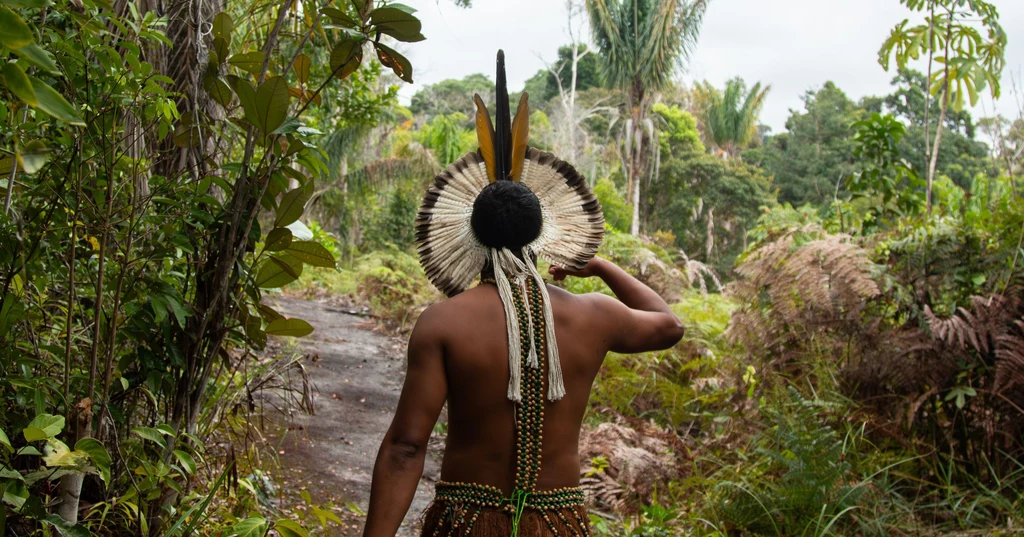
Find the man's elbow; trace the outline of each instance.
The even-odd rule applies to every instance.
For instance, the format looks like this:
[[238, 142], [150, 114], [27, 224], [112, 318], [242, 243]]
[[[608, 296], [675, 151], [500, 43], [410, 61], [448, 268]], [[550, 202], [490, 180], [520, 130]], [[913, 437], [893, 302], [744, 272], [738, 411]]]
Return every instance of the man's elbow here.
[[681, 320], [675, 315], [667, 316], [665, 324], [660, 331], [660, 337], [663, 347], [667, 349], [675, 345], [682, 339], [685, 333], [685, 327]]
[[387, 449], [389, 462], [398, 467], [403, 467], [419, 459], [424, 458], [427, 447], [426, 442], [397, 438], [389, 438], [385, 440], [385, 448]]

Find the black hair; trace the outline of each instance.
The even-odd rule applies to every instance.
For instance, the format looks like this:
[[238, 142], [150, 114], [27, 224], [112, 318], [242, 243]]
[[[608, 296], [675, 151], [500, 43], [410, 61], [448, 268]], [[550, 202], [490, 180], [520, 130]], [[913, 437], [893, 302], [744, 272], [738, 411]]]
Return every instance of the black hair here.
[[507, 248], [516, 253], [540, 235], [542, 224], [541, 206], [538, 198], [530, 189], [521, 183], [508, 180], [499, 180], [490, 184], [481, 191], [474, 202], [471, 223], [472, 230], [479, 241], [484, 245], [491, 248]]

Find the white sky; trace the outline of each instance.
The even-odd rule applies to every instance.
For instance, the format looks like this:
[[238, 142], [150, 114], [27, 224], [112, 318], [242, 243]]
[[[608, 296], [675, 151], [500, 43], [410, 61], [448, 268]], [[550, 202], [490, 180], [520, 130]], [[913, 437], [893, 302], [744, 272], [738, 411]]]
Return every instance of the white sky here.
[[[699, 41], [683, 80], [706, 79], [721, 87], [727, 79], [739, 75], [751, 83], [758, 81], [772, 85], [761, 119], [776, 132], [782, 132], [790, 109], [802, 109], [801, 94], [831, 79], [854, 100], [866, 95], [884, 95], [891, 91], [889, 83], [894, 74], [885, 72], [877, 62], [877, 51], [892, 27], [903, 19], [920, 20], [920, 14], [910, 12], [896, 0], [712, 0], [704, 21]], [[557, 58], [557, 47], [568, 42], [566, 11], [563, 0], [474, 0], [472, 9], [457, 8], [449, 0], [405, 0], [417, 8], [427, 40], [404, 47], [415, 68], [416, 85], [405, 85], [400, 93], [405, 102], [422, 85], [482, 72], [493, 78], [494, 55], [499, 47], [505, 49], [509, 85], [514, 91], [547, 62]], [[1005, 116], [1016, 117], [1021, 96], [1012, 94], [1010, 78], [1020, 79], [1024, 63], [1024, 0], [990, 0], [999, 8], [1001, 22], [1009, 38], [1003, 82], [1003, 98], [994, 105]], [[975, 112], [976, 117], [992, 114], [993, 105], [987, 93]]]

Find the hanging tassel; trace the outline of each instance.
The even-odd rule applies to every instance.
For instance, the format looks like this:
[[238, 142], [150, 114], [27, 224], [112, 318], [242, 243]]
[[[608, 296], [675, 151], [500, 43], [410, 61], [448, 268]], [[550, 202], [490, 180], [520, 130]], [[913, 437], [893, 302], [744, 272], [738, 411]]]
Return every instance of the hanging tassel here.
[[[555, 334], [555, 326], [550, 297], [542, 277], [533, 263], [525, 263], [527, 268], [540, 289], [544, 319], [549, 374], [548, 387], [548, 400], [553, 401], [560, 400], [565, 394], [565, 390]], [[532, 259], [529, 247], [524, 247], [522, 253], [524, 259]]]
[[521, 402], [521, 358], [522, 354], [519, 328], [512, 289], [498, 249], [491, 248], [491, 256], [495, 279], [499, 291], [499, 295], [505, 311], [509, 354], [510, 381], [507, 395], [509, 399], [515, 402]]

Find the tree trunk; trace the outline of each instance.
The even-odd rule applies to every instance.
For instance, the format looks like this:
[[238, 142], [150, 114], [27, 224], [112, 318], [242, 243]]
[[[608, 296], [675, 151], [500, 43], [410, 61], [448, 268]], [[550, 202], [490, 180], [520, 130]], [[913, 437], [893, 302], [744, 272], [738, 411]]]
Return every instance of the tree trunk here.
[[628, 134], [632, 139], [632, 150], [630, 154], [630, 167], [627, 188], [627, 201], [633, 204], [633, 212], [631, 226], [631, 234], [635, 236], [639, 234], [640, 223], [639, 218], [640, 179], [643, 166], [642, 158], [643, 150], [643, 109], [644, 93], [643, 88], [635, 82], [629, 99], [632, 109], [632, 129]]
[[640, 233], [639, 205], [640, 195], [640, 184], [639, 177], [633, 181], [634, 186], [633, 197], [633, 209], [631, 227], [631, 234], [637, 237]]
[[936, 172], [939, 146], [942, 138], [944, 120], [948, 109], [949, 102], [949, 97], [948, 92], [944, 89], [938, 124], [932, 149], [927, 178], [926, 206], [928, 215], [931, 216], [932, 206], [932, 192], [935, 173]]
[[[930, 115], [930, 84], [932, 73], [932, 64], [934, 53], [932, 46], [934, 39], [934, 27], [935, 5], [934, 0], [930, 2], [930, 12], [928, 38], [928, 49], [927, 72], [924, 84], [925, 109], [924, 124], [925, 160], [930, 163], [931, 159], [930, 147], [930, 127], [929, 123]], [[930, 187], [928, 197], [930, 200]]]
[[707, 215], [707, 226], [705, 250], [705, 262], [710, 264], [714, 245], [714, 207], [709, 207]]
[[[948, 109], [950, 96], [949, 93], [950, 86], [949, 77], [949, 65], [947, 61], [944, 65], [944, 76], [945, 86], [942, 91], [942, 98], [940, 112], [937, 125], [934, 143], [931, 153], [927, 177], [926, 194], [926, 206], [928, 216], [931, 216], [932, 210], [933, 186], [935, 173], [937, 165], [938, 152], [943, 130], [944, 120]], [[950, 41], [952, 37], [952, 25], [947, 25], [945, 45], [945, 58], [949, 59], [949, 51]], [[928, 97], [931, 93], [926, 93], [926, 103]]]

